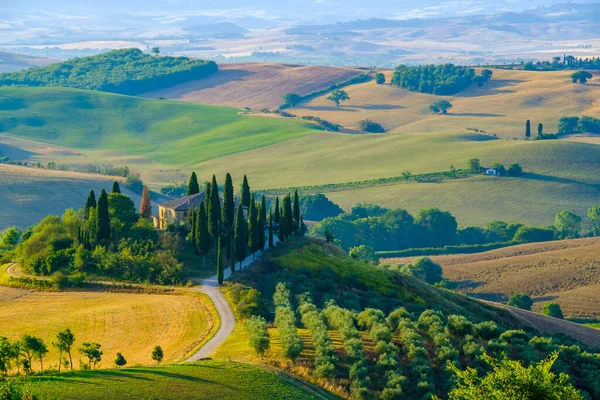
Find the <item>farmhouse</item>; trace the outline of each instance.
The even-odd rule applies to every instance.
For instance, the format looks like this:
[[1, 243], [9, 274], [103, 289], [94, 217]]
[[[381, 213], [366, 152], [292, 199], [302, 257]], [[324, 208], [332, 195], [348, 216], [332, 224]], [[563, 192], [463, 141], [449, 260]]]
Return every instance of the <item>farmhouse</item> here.
[[200, 192], [202, 193], [195, 194], [166, 202], [158, 205], [158, 217], [153, 217], [153, 222], [156, 229], [164, 230], [168, 224], [173, 224], [188, 223], [188, 214], [193, 209], [198, 209], [201, 201], [205, 199], [205, 192]]

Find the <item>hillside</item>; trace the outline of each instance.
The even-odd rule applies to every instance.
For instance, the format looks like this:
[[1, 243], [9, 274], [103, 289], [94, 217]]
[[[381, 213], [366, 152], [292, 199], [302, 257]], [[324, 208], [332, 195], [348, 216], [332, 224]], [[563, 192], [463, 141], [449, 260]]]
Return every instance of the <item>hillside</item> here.
[[[347, 127], [354, 127], [360, 120], [368, 118], [380, 123], [390, 132], [405, 133], [468, 133], [467, 128], [478, 129], [505, 139], [524, 138], [525, 120], [530, 119], [534, 128], [541, 122], [545, 128], [545, 132], [556, 132], [557, 121], [561, 116], [578, 115], [598, 115], [600, 111], [600, 84], [592, 80], [588, 85], [576, 85], [571, 82], [569, 71], [553, 72], [540, 72], [493, 69], [493, 79], [482, 87], [473, 86], [452, 96], [440, 96], [411, 92], [387, 84], [381, 85], [371, 82], [346, 87], [350, 100], [336, 108], [324, 95], [289, 111], [299, 115], [315, 115]], [[447, 115], [432, 115], [427, 106], [441, 98], [448, 99], [454, 105]], [[391, 70], [385, 74], [388, 83], [392, 74]]]
[[[505, 301], [512, 293], [525, 293], [531, 296], [535, 302], [533, 309], [540, 310], [544, 302], [555, 301], [559, 303], [566, 317], [596, 319], [600, 318], [600, 279], [598, 255], [600, 251], [600, 238], [592, 238], [520, 245], [471, 255], [454, 255], [431, 257], [437, 262], [441, 264], [446, 278], [458, 282], [458, 289], [477, 297], [497, 301]], [[384, 262], [399, 263], [407, 262], [408, 259], [389, 259]]]
[[211, 61], [196, 60], [183, 57], [161, 57], [144, 54], [140, 49], [122, 49], [94, 56], [73, 59], [41, 68], [34, 68], [0, 75], [0, 86], [23, 85], [36, 87], [41, 86], [57, 86], [96, 90], [126, 94], [136, 94], [150, 90], [154, 90], [190, 80], [205, 77], [217, 71], [217, 65]]
[[238, 363], [211, 361], [204, 361], [191, 364], [163, 366], [150, 368], [131, 368], [95, 371], [85, 371], [56, 375], [51, 374], [32, 378], [29, 387], [44, 400], [57, 398], [66, 399], [78, 399], [82, 398], [103, 400], [108, 398], [133, 399], [147, 398], [174, 399], [227, 399], [240, 398], [257, 400], [266, 398], [281, 399], [324, 399], [335, 398], [312, 388], [308, 385], [299, 383], [278, 373], [256, 366]]
[[[58, 332], [68, 328], [75, 334], [77, 348], [84, 342], [96, 342], [101, 344], [104, 356], [98, 367], [111, 367], [117, 352], [122, 352], [131, 365], [152, 365], [151, 353], [154, 346], [159, 343], [165, 352], [165, 362], [181, 361], [206, 337], [217, 327], [212, 303], [204, 295], [182, 296], [167, 294], [112, 293], [99, 291], [49, 292], [2, 287], [0, 289], [0, 331], [11, 341], [17, 340], [24, 334], [40, 337], [48, 344], [49, 352], [44, 359], [45, 367], [58, 366], [59, 355], [57, 350], [50, 345], [55, 339]], [[81, 366], [81, 354], [73, 353], [74, 369]], [[33, 366], [37, 372], [40, 364], [36, 362]], [[27, 310], [27, 318], [23, 318], [23, 310]]]
[[275, 108], [283, 103], [283, 96], [288, 93], [295, 93], [303, 96], [316, 91], [324, 89], [333, 84], [345, 81], [358, 75], [361, 71], [351, 68], [335, 67], [306, 66], [283, 64], [257, 63], [242, 63], [238, 64], [219, 64], [219, 71], [208, 78], [188, 82], [157, 91], [142, 94], [141, 97], [154, 98], [163, 97], [168, 99], [179, 100], [201, 104], [207, 104], [240, 108], [249, 107], [254, 109]]
[[[241, 324], [213, 356], [217, 359], [230, 359], [264, 363], [285, 369], [344, 398], [354, 398], [361, 387], [379, 396], [393, 389], [410, 398], [430, 398], [431, 393], [445, 398], [454, 385], [451, 375], [443, 368], [447, 361], [462, 367], [479, 365], [470, 349], [472, 339], [477, 343], [477, 354], [504, 352], [512, 358], [537, 362], [552, 349], [562, 349], [577, 340], [585, 345], [596, 346], [600, 344], [600, 331], [587, 327], [537, 314], [502, 308], [439, 288], [385, 266], [376, 266], [351, 258], [336, 247], [319, 240], [292, 238], [271, 252], [253, 268], [233, 275], [232, 283], [224, 289]], [[252, 343], [256, 322], [261, 317], [265, 318], [264, 334], [270, 338], [270, 345], [264, 356], [257, 356]], [[569, 362], [565, 351], [563, 355], [565, 364], [556, 368], [571, 375], [583, 390], [590, 390], [591, 380], [575, 378], [579, 373], [576, 368], [566, 367], [584, 361], [576, 357]], [[355, 368], [362, 368], [365, 374], [357, 376]], [[405, 377], [399, 380], [391, 379], [397, 376]], [[595, 363], [594, 355], [589, 361]]]
[[[3, 189], [0, 193], [0, 203], [4, 206], [0, 213], [0, 230], [14, 225], [23, 229], [35, 224], [48, 215], [61, 215], [68, 208], [80, 209], [84, 206], [83, 201], [92, 188], [98, 194], [102, 188], [110, 192], [114, 179], [120, 181], [123, 193], [131, 197], [135, 204], [139, 207], [140, 194], [132, 192], [122, 183], [124, 178], [73, 172], [21, 167], [12, 165], [0, 164], [0, 183]], [[154, 213], [159, 212], [155, 204], [165, 201], [166, 197], [153, 193]], [[4, 148], [0, 144], [0, 150]]]
[[15, 72], [26, 68], [37, 67], [42, 67], [59, 61], [52, 59], [39, 57], [35, 57], [19, 54], [3, 52], [0, 52], [0, 73]]

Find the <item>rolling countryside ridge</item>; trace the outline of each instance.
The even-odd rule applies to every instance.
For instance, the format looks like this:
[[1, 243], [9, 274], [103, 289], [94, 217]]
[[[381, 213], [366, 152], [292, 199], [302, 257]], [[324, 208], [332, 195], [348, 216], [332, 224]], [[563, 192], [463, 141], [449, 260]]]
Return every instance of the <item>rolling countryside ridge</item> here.
[[366, 6], [350, 0], [342, 9], [330, 2], [280, 3], [267, 0], [205, 4], [165, 1], [85, 4], [67, 0], [35, 0], [0, 10], [0, 400], [115, 399], [600, 400], [600, 73], [598, 4], [592, 0], [561, 4], [538, 0], [526, 4], [427, 0], [417, 5], [380, 0]]

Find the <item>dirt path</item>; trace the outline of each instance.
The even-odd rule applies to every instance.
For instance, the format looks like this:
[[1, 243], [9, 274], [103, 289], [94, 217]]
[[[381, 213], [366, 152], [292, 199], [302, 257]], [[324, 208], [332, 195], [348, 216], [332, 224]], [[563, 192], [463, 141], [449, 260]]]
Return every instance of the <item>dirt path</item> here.
[[[219, 289], [217, 274], [201, 281], [201, 288], [198, 290], [211, 298], [220, 317], [220, 327], [214, 336], [195, 353], [186, 360], [188, 362], [194, 362], [210, 356], [227, 338], [234, 331], [235, 321], [235, 317], [233, 311], [224, 296]], [[236, 264], [236, 271], [243, 270], [251, 266], [255, 261], [259, 260], [259, 256], [254, 257], [250, 255], [240, 264]], [[227, 267], [224, 272], [224, 280], [228, 279], [231, 275], [231, 269]], [[278, 239], [274, 235], [274, 243], [278, 243]], [[265, 247], [268, 249], [268, 245]]]

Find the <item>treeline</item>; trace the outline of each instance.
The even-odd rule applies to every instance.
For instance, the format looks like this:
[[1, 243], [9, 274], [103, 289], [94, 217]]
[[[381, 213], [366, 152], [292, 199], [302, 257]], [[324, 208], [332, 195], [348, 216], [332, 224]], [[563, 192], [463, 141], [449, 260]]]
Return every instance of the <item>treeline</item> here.
[[102, 91], [131, 95], [159, 89], [195, 79], [199, 79], [218, 71], [217, 64], [212, 61], [196, 60], [185, 57], [157, 57], [144, 53], [138, 49], [122, 49], [94, 56], [74, 59], [40, 68], [32, 68], [17, 72], [0, 74], [0, 86], [15, 85], [38, 86], [59, 86]]
[[552, 60], [538, 61], [534, 63], [533, 61], [526, 62], [522, 65], [524, 70], [552, 71], [570, 69], [600, 69], [600, 57], [594, 57], [578, 58], [571, 55], [565, 55], [562, 57], [553, 57]]
[[[459, 379], [466, 371], [496, 382], [499, 392], [506, 394], [501, 383], [504, 375], [510, 371], [518, 371], [522, 379], [511, 380], [518, 394], [536, 387], [536, 393], [561, 393], [560, 397], [543, 397], [572, 399], [597, 398], [600, 394], [600, 361], [596, 350], [583, 347], [565, 336], [557, 335], [553, 337], [535, 336], [522, 330], [505, 328], [492, 321], [473, 321], [462, 315], [431, 310], [411, 312], [402, 307], [395, 308], [388, 314], [377, 308], [365, 308], [358, 312], [338, 306], [335, 301], [327, 301], [320, 310], [308, 293], [301, 293], [302, 288], [294, 288], [294, 297], [286, 284], [278, 282], [273, 300], [275, 308], [275, 323], [281, 338], [281, 357], [295, 361], [299, 356], [305, 344], [298, 334], [298, 323], [293, 311], [295, 298], [301, 324], [308, 330], [314, 349], [299, 362], [304, 373], [319, 382], [325, 383], [338, 394], [355, 399], [381, 398], [385, 399], [406, 398], [416, 399], [449, 398], [481, 398], [477, 397], [459, 397], [460, 393], [478, 393], [481, 389], [478, 379], [467, 380]], [[246, 323], [257, 338], [267, 335], [265, 318], [252, 316]], [[538, 363], [548, 363], [553, 367], [544, 369], [546, 377], [534, 383], [528, 379], [538, 375], [531, 369]], [[334, 347], [330, 334], [331, 330], [339, 332], [340, 343]], [[365, 352], [364, 339], [372, 343], [371, 351]], [[264, 356], [264, 347], [257, 346], [254, 350]], [[558, 374], [565, 374], [563, 379], [557, 380]]]
[[563, 117], [559, 120], [558, 127], [558, 134], [590, 133], [600, 134], [600, 119], [588, 116], [583, 116], [579, 117], [575, 116], [568, 117]]
[[[41, 338], [24, 333], [19, 340], [11, 341], [5, 337], [0, 337], [0, 372], [3, 376], [14, 374], [31, 374], [35, 372], [34, 361], [39, 362], [39, 372], [44, 372], [44, 359], [50, 351], [49, 345]], [[74, 365], [73, 358], [75, 351], [87, 359], [87, 363], [79, 359], [79, 370], [94, 369], [103, 358], [102, 345], [96, 342], [85, 342], [76, 348], [76, 335], [67, 327], [56, 334], [55, 339], [51, 344], [58, 354], [58, 361], [57, 365], [46, 368], [46, 372], [61, 372], [62, 368], [74, 371]], [[156, 345], [151, 354], [151, 359], [159, 363], [163, 360], [164, 354], [161, 346]], [[114, 361], [114, 366], [121, 367], [126, 366], [127, 360], [119, 351]], [[3, 399], [12, 399], [17, 397], [5, 396], [9, 394], [0, 391], [4, 395]], [[33, 399], [33, 397], [23, 396], [22, 399]]]
[[[485, 228], [470, 226], [459, 228], [456, 218], [448, 212], [435, 208], [422, 209], [414, 216], [404, 209], [391, 210], [376, 205], [358, 204], [349, 212], [326, 218], [314, 226], [311, 233], [317, 236], [334, 238], [346, 250], [364, 245], [378, 251], [409, 250], [403, 253], [418, 255], [423, 254], [422, 248], [438, 249], [443, 248], [456, 252], [463, 248], [467, 251], [482, 251], [496, 246], [503, 247], [509, 244], [528, 243], [582, 237], [582, 217], [568, 211], [562, 211], [556, 215], [554, 225], [544, 226], [528, 226], [523, 224], [498, 221], [489, 222]], [[600, 206], [594, 206], [588, 210], [587, 216], [593, 230], [585, 232], [584, 236], [600, 235]]]
[[487, 69], [482, 70], [481, 76], [476, 74], [473, 68], [448, 64], [439, 65], [429, 64], [430, 65], [412, 66], [401, 65], [396, 68], [390, 84], [412, 91], [440, 95], [453, 95], [465, 89], [475, 83], [480, 86], [490, 80], [493, 74], [491, 70]]

